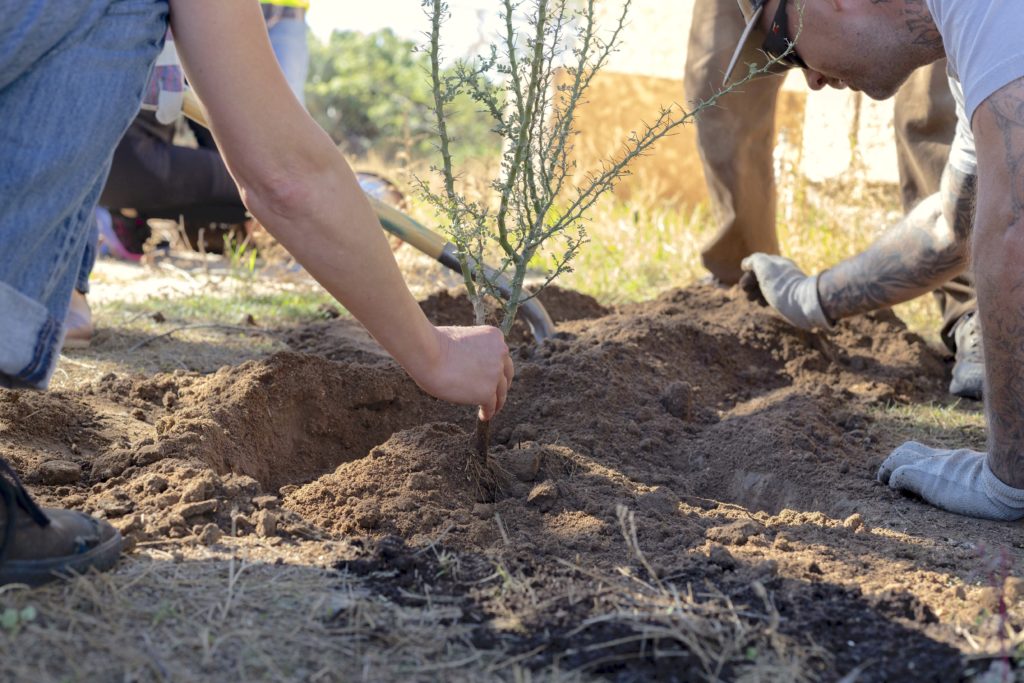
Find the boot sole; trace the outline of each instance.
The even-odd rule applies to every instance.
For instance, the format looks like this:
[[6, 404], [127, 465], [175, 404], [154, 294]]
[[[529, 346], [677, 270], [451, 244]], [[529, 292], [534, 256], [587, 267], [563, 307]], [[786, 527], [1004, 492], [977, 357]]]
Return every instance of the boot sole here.
[[118, 561], [123, 545], [122, 535], [116, 529], [114, 536], [85, 553], [44, 560], [9, 560], [0, 565], [0, 586], [11, 584], [22, 584], [34, 587], [60, 579], [67, 579], [86, 573], [90, 570], [105, 571], [111, 569]]

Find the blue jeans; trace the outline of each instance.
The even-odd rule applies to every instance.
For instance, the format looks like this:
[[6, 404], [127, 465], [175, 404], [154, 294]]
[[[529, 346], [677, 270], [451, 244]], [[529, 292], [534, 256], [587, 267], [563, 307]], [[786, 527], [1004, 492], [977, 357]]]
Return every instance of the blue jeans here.
[[307, 79], [309, 68], [309, 50], [307, 40], [307, 25], [303, 19], [291, 18], [283, 18], [268, 24], [268, 31], [274, 52], [288, 82], [299, 101], [305, 104], [304, 87]]
[[95, 204], [106, 178], [113, 149], [138, 109], [149, 72], [161, 47], [167, 23], [167, 0], [24, 0], [6, 5], [0, 21], [0, 130], [0, 386], [46, 388], [58, 358], [72, 287], [81, 284], [83, 264], [87, 262]]

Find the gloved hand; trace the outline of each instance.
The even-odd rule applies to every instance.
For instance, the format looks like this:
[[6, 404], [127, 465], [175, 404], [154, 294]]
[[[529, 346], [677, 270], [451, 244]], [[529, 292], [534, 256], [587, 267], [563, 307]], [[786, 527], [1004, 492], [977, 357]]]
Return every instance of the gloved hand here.
[[162, 52], [158, 56], [143, 97], [143, 108], [156, 111], [156, 119], [161, 123], [166, 125], [174, 122], [182, 110], [184, 95], [184, 75], [171, 33], [168, 28]]
[[818, 275], [806, 276], [792, 260], [779, 256], [757, 253], [744, 259], [741, 264], [742, 269], [753, 275], [754, 283], [749, 275], [744, 275], [741, 285], [750, 295], [758, 290], [765, 301], [796, 327], [807, 330], [816, 328], [833, 329], [834, 323], [828, 319], [823, 310], [818, 296], [817, 285]]
[[986, 454], [966, 449], [952, 450], [937, 450], [912, 441], [903, 444], [892, 452], [880, 466], [878, 480], [897, 490], [908, 491], [920, 496], [933, 505], [958, 514], [1001, 521], [1012, 521], [1024, 518], [1024, 489], [1016, 489], [1000, 481], [986, 463]]

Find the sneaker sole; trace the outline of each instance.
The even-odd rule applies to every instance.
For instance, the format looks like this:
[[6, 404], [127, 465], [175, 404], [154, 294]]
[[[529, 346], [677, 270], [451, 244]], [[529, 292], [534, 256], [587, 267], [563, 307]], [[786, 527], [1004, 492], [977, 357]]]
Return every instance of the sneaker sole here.
[[0, 586], [11, 584], [22, 584], [33, 587], [60, 579], [67, 579], [86, 573], [90, 570], [105, 571], [110, 569], [118, 562], [123, 546], [123, 537], [117, 530], [111, 538], [85, 553], [46, 560], [9, 560], [0, 565]]

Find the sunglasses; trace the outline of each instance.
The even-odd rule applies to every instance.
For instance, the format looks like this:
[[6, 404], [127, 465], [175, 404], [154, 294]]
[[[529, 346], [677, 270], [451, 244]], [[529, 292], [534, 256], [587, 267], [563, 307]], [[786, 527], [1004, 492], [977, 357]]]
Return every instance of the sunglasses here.
[[796, 51], [794, 42], [789, 37], [787, 12], [786, 14], [787, 0], [780, 0], [777, 10], [773, 18], [770, 28], [762, 45], [762, 50], [774, 59], [778, 59], [787, 66], [805, 69], [809, 68]]

